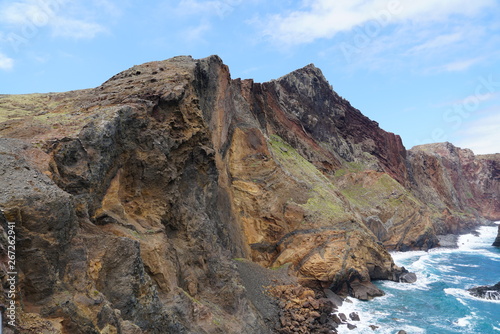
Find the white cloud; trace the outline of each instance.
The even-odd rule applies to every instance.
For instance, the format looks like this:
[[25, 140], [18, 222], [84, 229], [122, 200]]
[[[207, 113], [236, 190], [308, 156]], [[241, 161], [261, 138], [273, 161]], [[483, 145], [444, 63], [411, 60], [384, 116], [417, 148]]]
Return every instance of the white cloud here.
[[491, 114], [478, 120], [464, 124], [464, 129], [458, 133], [459, 139], [457, 142], [457, 146], [465, 148], [470, 148], [476, 154], [487, 154], [500, 153], [500, 109]]
[[348, 31], [357, 26], [368, 24], [384, 26], [391, 23], [407, 21], [423, 22], [444, 19], [454, 14], [467, 15], [474, 15], [484, 8], [495, 4], [495, 0], [457, 0], [453, 1], [425, 0], [415, 1], [405, 0], [339, 0], [335, 1], [327, 0], [308, 0], [304, 2], [306, 10], [295, 11], [285, 15], [275, 15], [268, 18], [265, 22], [264, 32], [274, 40], [291, 45], [309, 43], [321, 38], [330, 38], [342, 31]]
[[182, 32], [182, 37], [189, 42], [200, 42], [204, 41], [203, 36], [205, 33], [211, 29], [211, 25], [207, 22], [202, 22], [197, 26], [191, 27], [187, 29]]
[[52, 8], [45, 6], [38, 5], [34, 3], [26, 2], [13, 2], [7, 6], [2, 9], [2, 20], [6, 23], [14, 25], [22, 25], [24, 26], [29, 25], [42, 26], [47, 25], [50, 18], [54, 17], [55, 14]]
[[79, 39], [91, 39], [100, 33], [108, 31], [101, 25], [96, 23], [79, 20], [62, 18], [58, 17], [52, 24], [53, 30], [53, 36], [58, 37], [65, 37]]
[[408, 50], [407, 54], [413, 54], [423, 52], [432, 51], [438, 48], [442, 48], [459, 41], [463, 40], [464, 37], [462, 33], [457, 32], [449, 34], [440, 35], [434, 38], [425, 41], [421, 44], [415, 46]]
[[[232, 13], [236, 7], [243, 4], [243, 0], [181, 0], [176, 7], [171, 8], [169, 2], [167, 7], [168, 11], [173, 11], [176, 17], [185, 20], [194, 20], [199, 19], [199, 23], [196, 25], [190, 25], [181, 31], [182, 38], [188, 42], [205, 42], [205, 34], [213, 28], [213, 22], [214, 16], [223, 19]], [[249, 1], [256, 1], [254, 0], [246, 0]]]
[[14, 60], [1, 53], [0, 54], [0, 70], [9, 70], [13, 68], [14, 64]]
[[447, 64], [442, 67], [442, 70], [448, 72], [454, 72], [467, 70], [467, 69], [481, 61], [484, 58], [480, 57], [477, 58], [455, 61]]
[[[98, 34], [106, 31], [104, 26], [91, 20], [93, 19], [72, 17], [85, 11], [79, 10], [80, 4], [74, 1], [69, 2], [66, 0], [47, 0], [43, 1], [29, 0], [8, 3], [0, 8], [0, 21], [20, 31], [30, 31], [30, 34], [35, 34], [41, 27], [51, 27], [53, 36], [74, 38], [78, 39], [85, 38], [93, 38]], [[100, 6], [108, 5], [107, 9], [111, 10], [108, 2], [104, 0], [100, 0], [95, 3]]]

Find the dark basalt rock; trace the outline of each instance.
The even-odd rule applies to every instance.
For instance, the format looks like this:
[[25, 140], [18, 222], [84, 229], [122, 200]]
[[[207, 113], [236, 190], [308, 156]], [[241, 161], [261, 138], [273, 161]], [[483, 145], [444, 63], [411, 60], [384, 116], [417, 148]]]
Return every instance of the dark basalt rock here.
[[498, 230], [498, 234], [493, 244], [492, 245], [492, 246], [499, 247], [500, 247], [500, 226], [499, 224]]
[[468, 290], [471, 295], [480, 298], [490, 300], [500, 300], [500, 282], [492, 286], [482, 286], [476, 287], [469, 289]]
[[415, 273], [412, 273], [408, 271], [405, 267], [401, 267], [400, 271], [396, 271], [392, 274], [394, 275], [393, 280], [397, 282], [406, 283], [413, 283], [417, 281], [417, 277]]
[[349, 314], [350, 319], [353, 321], [360, 321], [360, 318], [358, 313], [357, 312], [353, 312]]
[[405, 283], [414, 283], [417, 281], [417, 277], [415, 273], [408, 272], [400, 276], [400, 282]]
[[356, 280], [350, 283], [350, 285], [353, 291], [352, 290], [352, 295], [356, 298], [362, 300], [369, 300], [374, 298], [375, 297], [383, 296], [384, 292], [376, 287], [373, 283], [366, 281], [360, 281]]

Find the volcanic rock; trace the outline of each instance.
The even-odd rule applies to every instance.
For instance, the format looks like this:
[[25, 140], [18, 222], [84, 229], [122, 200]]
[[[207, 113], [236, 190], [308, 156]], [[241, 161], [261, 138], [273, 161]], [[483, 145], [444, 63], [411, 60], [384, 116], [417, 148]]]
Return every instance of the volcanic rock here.
[[399, 280], [403, 283], [413, 283], [417, 281], [417, 277], [415, 273], [404, 273], [404, 274], [400, 276]]
[[469, 289], [468, 290], [471, 295], [480, 298], [490, 300], [500, 300], [500, 282], [492, 286], [482, 286], [476, 287]]
[[349, 318], [353, 321], [360, 321], [360, 318], [357, 312], [353, 312], [349, 314]]
[[[485, 220], [500, 220], [500, 155], [478, 156], [447, 143], [419, 146], [407, 152], [399, 136], [385, 131], [334, 91], [320, 70], [312, 64], [265, 84], [231, 78], [228, 68], [217, 55], [198, 60], [185, 56], [135, 66], [114, 76], [97, 88], [61, 93], [0, 96], [0, 246], [0, 280], [7, 287], [8, 226], [15, 226], [18, 299], [19, 331], [26, 333], [271, 333], [280, 319], [268, 319], [272, 313], [284, 316], [284, 331], [326, 330], [325, 315], [333, 307], [324, 290], [368, 300], [383, 293], [370, 280], [399, 280], [404, 270], [395, 265], [387, 250], [427, 249], [439, 245], [438, 235], [470, 229]], [[258, 271], [240, 269], [233, 259], [244, 259], [266, 268], [287, 268], [291, 276], [296, 277], [302, 289], [276, 295], [279, 312], [266, 301], [268, 312], [259, 312], [256, 299], [247, 290]], [[0, 295], [0, 304], [7, 304], [6, 294]], [[276, 282], [275, 286], [288, 286], [290, 282]]]

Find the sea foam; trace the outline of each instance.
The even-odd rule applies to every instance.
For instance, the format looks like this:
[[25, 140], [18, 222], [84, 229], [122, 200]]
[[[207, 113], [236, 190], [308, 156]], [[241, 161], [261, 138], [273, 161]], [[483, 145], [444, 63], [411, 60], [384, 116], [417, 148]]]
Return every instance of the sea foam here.
[[[497, 234], [498, 226], [481, 226], [476, 233], [463, 235], [457, 238], [457, 248], [437, 248], [426, 251], [392, 252], [391, 254], [396, 264], [416, 273], [418, 282], [410, 284], [387, 281], [375, 282], [379, 287], [386, 292], [385, 296], [366, 302], [355, 300], [350, 303], [346, 303], [337, 311], [344, 313], [348, 317], [351, 312], [358, 312], [361, 322], [348, 321], [358, 327], [350, 331], [345, 324], [338, 328], [338, 333], [395, 333], [402, 329], [409, 333], [429, 333], [436, 334], [467, 333], [500, 334], [500, 313], [495, 310], [499, 300], [485, 300], [470, 295], [467, 289], [479, 285], [488, 285], [496, 283], [500, 275], [496, 262], [500, 262], [500, 249], [491, 246]], [[374, 332], [370, 325], [380, 326]]]

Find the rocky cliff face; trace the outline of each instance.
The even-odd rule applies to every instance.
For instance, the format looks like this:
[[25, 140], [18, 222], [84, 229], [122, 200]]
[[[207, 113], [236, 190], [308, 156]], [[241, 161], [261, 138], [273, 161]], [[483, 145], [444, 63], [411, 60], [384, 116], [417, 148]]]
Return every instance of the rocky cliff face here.
[[500, 154], [479, 156], [475, 156], [471, 150], [458, 148], [449, 143], [441, 143], [414, 147], [409, 152], [409, 169], [412, 182], [412, 190], [422, 202], [432, 204], [432, 208], [442, 213], [440, 218], [436, 219], [434, 225], [437, 233], [456, 233], [469, 226], [474, 225], [474, 221], [483, 218], [494, 221], [500, 219]]
[[[366, 299], [381, 294], [369, 282], [378, 279], [398, 280], [405, 271], [394, 264], [386, 249], [430, 248], [438, 245], [436, 234], [454, 232], [474, 225], [482, 218], [500, 220], [499, 155], [481, 157], [447, 144], [431, 145], [406, 151], [397, 135], [385, 132], [334, 92], [318, 68], [310, 65], [274, 81], [261, 84], [249, 80], [231, 79], [228, 69], [217, 56], [197, 60], [185, 56], [137, 66], [118, 74], [96, 89], [63, 93], [0, 97], [0, 206], [4, 242], [9, 222], [15, 226], [17, 240], [18, 300], [19, 327], [26, 333], [270, 333], [279, 325], [270, 312], [255, 308], [247, 282], [252, 281], [248, 270], [241, 278], [235, 258], [246, 258], [265, 267], [286, 267], [301, 284], [320, 292], [324, 288]], [[276, 282], [273, 291], [284, 291], [285, 282]], [[4, 265], [1, 278], [6, 287], [7, 269]], [[1, 248], [3, 264], [7, 263], [6, 247]]]

